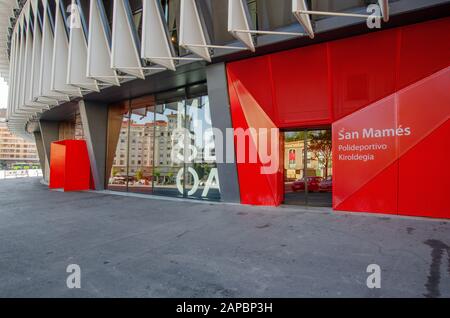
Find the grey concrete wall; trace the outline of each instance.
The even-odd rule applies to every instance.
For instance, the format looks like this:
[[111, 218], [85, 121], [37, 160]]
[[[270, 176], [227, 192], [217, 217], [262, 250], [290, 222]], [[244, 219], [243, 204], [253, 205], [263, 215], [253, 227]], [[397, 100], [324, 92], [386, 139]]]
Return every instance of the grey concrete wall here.
[[34, 132], [35, 144], [36, 144], [37, 152], [39, 159], [42, 171], [44, 180], [48, 179], [47, 178], [46, 173], [46, 168], [45, 170], [46, 164], [46, 156], [43, 141], [42, 136], [40, 131], [36, 131], [38, 132]]
[[45, 163], [43, 167], [42, 166], [45, 181], [49, 182], [49, 177], [50, 155], [50, 151], [52, 143], [59, 140], [59, 122], [53, 121], [39, 121], [40, 129], [40, 133], [41, 135], [43, 148], [45, 156]]
[[83, 128], [88, 150], [94, 182], [96, 190], [105, 190], [105, 178], [106, 156], [107, 135], [108, 115], [108, 108], [106, 104], [86, 101], [79, 101], [79, 107]]
[[[231, 115], [225, 64], [219, 63], [207, 67], [208, 92], [211, 112], [211, 116], [213, 127], [220, 130], [225, 137], [226, 135], [226, 129], [232, 127]], [[223, 143], [223, 149], [218, 149], [219, 143], [216, 147], [216, 152], [225, 154], [224, 158], [232, 159], [233, 163], [218, 163], [218, 169], [222, 201], [240, 203], [240, 192], [237, 171], [237, 167], [235, 163], [234, 138], [228, 141], [233, 143], [233, 147], [226, 147], [226, 142]], [[229, 162], [232, 160], [225, 160], [224, 161]]]

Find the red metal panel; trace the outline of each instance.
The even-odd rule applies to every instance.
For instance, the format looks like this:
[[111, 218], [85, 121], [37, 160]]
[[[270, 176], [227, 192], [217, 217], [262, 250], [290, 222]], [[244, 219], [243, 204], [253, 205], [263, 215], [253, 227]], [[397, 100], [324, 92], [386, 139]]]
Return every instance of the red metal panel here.
[[276, 107], [273, 102], [271, 75], [269, 60], [269, 56], [264, 56], [246, 60], [230, 63], [227, 68], [245, 87], [257, 102], [258, 104], [273, 121], [278, 124], [275, 112]]
[[399, 214], [403, 215], [439, 218], [450, 218], [450, 198], [449, 194], [450, 184], [450, 170], [447, 168], [450, 161], [450, 121], [448, 120], [443, 125], [429, 135], [404, 155], [402, 157], [399, 162], [399, 202], [398, 206]]
[[331, 123], [331, 117], [329, 103], [329, 94], [327, 56], [327, 51], [326, 44], [308, 46], [301, 49], [291, 50], [275, 54], [270, 58], [272, 69], [272, 78], [275, 98], [274, 101], [278, 115], [279, 128], [296, 128], [302, 126], [308, 126], [316, 124]]
[[[335, 206], [335, 210], [351, 212], [382, 213], [385, 214], [398, 214], [397, 204], [398, 200], [398, 161], [395, 162], [382, 171], [337, 206]], [[353, 176], [346, 176], [347, 179], [351, 179]]]
[[60, 189], [64, 188], [65, 172], [65, 160], [66, 158], [65, 145], [57, 142], [51, 144], [50, 159], [51, 157], [50, 164], [50, 176], [49, 189]]
[[[338, 210], [377, 212], [434, 217], [450, 217], [450, 199], [448, 195], [450, 175], [449, 170], [445, 168], [450, 156], [449, 124], [450, 112], [450, 92], [447, 87], [450, 82], [450, 67], [406, 88], [383, 100], [361, 110], [333, 124], [334, 170], [334, 207]], [[340, 156], [360, 154], [357, 149], [345, 150], [343, 146], [370, 144], [388, 144], [388, 149], [380, 151], [366, 151], [362, 154], [372, 153], [376, 156], [374, 160], [365, 163], [345, 160]], [[380, 129], [380, 134], [387, 135], [380, 138], [361, 138], [361, 130], [365, 128]], [[340, 135], [349, 131], [360, 132], [359, 140], [339, 140]]]
[[89, 158], [85, 141], [81, 140], [66, 140], [52, 143], [51, 147], [50, 170], [50, 189], [63, 189], [66, 191], [80, 191], [92, 189], [92, 181]]
[[[282, 187], [283, 179], [282, 165], [280, 165], [277, 173], [269, 174], [262, 174], [261, 170], [263, 166], [258, 155], [257, 161], [253, 163], [249, 161], [249, 152], [251, 148], [255, 149], [256, 145], [251, 136], [248, 136], [245, 147], [239, 142], [237, 136], [235, 139], [237, 159], [242, 151], [246, 151], [246, 162], [237, 162], [239, 184], [240, 184], [241, 204], [261, 205], [276, 206], [282, 203], [283, 197]], [[245, 85], [236, 78], [232, 71], [229, 68], [228, 72], [230, 101], [233, 126], [235, 129], [239, 129], [247, 130], [250, 126], [254, 128], [270, 128], [274, 127], [260, 105], [247, 89]]]
[[[372, 211], [390, 213], [396, 213], [397, 209], [396, 190], [397, 170], [390, 167], [397, 161], [397, 138], [393, 136], [381, 136], [379, 132], [388, 129], [397, 129], [397, 112], [395, 95], [392, 95], [384, 99], [360, 110], [338, 121], [333, 124], [333, 193], [334, 209], [339, 210], [362, 211], [368, 212]], [[372, 191], [378, 187], [381, 191]], [[388, 169], [390, 173], [383, 173]]]
[[399, 92], [399, 120], [406, 127], [411, 127], [412, 135], [399, 141], [400, 171], [399, 188], [399, 214], [433, 217], [443, 217], [450, 218], [450, 198], [448, 194], [450, 187], [450, 171], [447, 166], [450, 161], [450, 126], [449, 122], [450, 114], [450, 67], [449, 67]]
[[66, 163], [65, 184], [64, 191], [80, 191], [87, 190], [91, 189], [91, 173], [90, 162], [87, 150], [86, 142], [82, 140], [67, 140], [66, 143]]
[[[333, 139], [334, 148], [334, 208], [344, 210], [389, 213], [408, 213], [438, 217], [449, 217], [443, 211], [448, 210], [448, 197], [439, 190], [448, 191], [448, 176], [432, 178], [437, 187], [439, 198], [430, 203], [416, 203], [420, 193], [414, 188], [413, 173], [419, 169], [423, 169], [426, 147], [431, 147], [441, 156], [435, 161], [444, 167], [448, 161], [449, 146], [439, 147], [448, 143], [448, 127], [444, 123], [450, 116], [448, 97], [442, 98], [448, 90], [450, 79], [439, 72], [450, 65], [450, 17], [415, 25], [373, 33], [365, 35], [232, 63], [227, 65], [232, 116], [234, 128], [248, 128], [251, 124], [248, 117], [267, 115], [278, 128], [301, 128], [328, 124], [335, 119]], [[284, 192], [277, 175], [270, 179], [260, 176], [260, 163], [252, 165], [238, 164], [242, 203], [270, 205], [276, 205]], [[350, 141], [339, 140], [338, 133], [342, 128], [362, 134], [362, 129], [395, 129], [400, 127], [413, 129], [414, 133], [407, 136], [357, 139], [352, 144], [357, 146], [371, 144], [385, 145], [387, 149], [371, 151], [375, 159], [366, 161], [356, 160], [340, 160], [338, 147]], [[250, 107], [242, 105], [253, 99], [254, 105]], [[437, 83], [433, 78], [443, 76]], [[235, 88], [243, 86], [244, 90]]]
[[399, 155], [402, 155], [417, 144], [420, 140], [424, 138], [444, 123], [449, 118], [450, 112], [450, 67], [441, 71], [402, 90], [398, 94], [398, 115], [400, 123], [405, 127], [411, 127], [412, 131], [411, 135], [405, 138], [399, 139]]
[[403, 88], [444, 68], [450, 65], [450, 18], [436, 20], [404, 27], [402, 27], [400, 48], [399, 71], [399, 78], [398, 89]]
[[397, 31], [393, 30], [388, 30], [341, 40], [328, 43], [330, 50], [330, 66], [332, 79], [333, 93], [333, 100], [335, 120], [339, 119], [359, 109], [385, 97], [395, 92], [395, 71], [397, 40]]

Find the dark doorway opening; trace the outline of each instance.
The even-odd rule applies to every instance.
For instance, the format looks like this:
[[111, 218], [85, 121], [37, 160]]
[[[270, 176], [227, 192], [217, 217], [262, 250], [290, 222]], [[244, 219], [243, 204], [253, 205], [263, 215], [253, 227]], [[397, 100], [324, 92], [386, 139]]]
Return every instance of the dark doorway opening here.
[[284, 204], [289, 205], [328, 207], [332, 207], [332, 136], [331, 127], [319, 129], [306, 129], [294, 131], [286, 131], [284, 134], [284, 177], [285, 193]]

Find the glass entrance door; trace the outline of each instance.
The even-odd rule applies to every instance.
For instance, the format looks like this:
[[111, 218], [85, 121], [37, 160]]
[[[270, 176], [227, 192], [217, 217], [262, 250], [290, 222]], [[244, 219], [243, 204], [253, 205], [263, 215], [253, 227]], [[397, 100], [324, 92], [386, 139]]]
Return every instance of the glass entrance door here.
[[290, 205], [321, 206], [326, 207], [332, 207], [332, 146], [331, 129], [321, 129], [319, 130], [302, 130], [285, 133], [285, 192], [285, 204]]

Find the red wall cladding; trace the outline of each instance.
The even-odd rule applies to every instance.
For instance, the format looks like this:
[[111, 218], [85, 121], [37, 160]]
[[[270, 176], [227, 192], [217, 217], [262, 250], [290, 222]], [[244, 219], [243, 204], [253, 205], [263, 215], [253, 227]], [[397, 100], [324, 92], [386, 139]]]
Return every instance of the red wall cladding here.
[[[412, 88], [415, 83], [434, 74], [450, 65], [450, 17], [422, 23], [282, 52], [227, 64], [227, 68], [233, 124], [235, 128], [248, 128], [248, 115], [263, 112], [280, 129], [292, 129], [328, 125], [352, 115], [359, 110], [374, 123], [397, 124], [400, 116], [417, 117], [417, 112], [428, 112], [423, 102], [414, 107], [411, 99], [406, 100], [408, 94], [396, 94], [401, 90], [407, 88], [410, 94], [414, 94]], [[411, 160], [408, 153], [400, 158], [387, 156], [380, 165], [385, 168], [381, 171], [374, 170], [368, 173], [363, 165], [360, 170], [363, 177], [356, 175], [354, 167], [352, 177], [343, 186], [349, 191], [358, 191], [358, 201], [365, 201], [353, 209], [351, 204], [347, 204], [338, 189], [335, 198], [335, 208], [339, 205], [353, 211], [366, 211], [392, 213], [410, 213], [411, 207], [402, 203], [405, 190], [395, 191], [397, 183], [403, 188], [403, 173]], [[275, 187], [266, 186], [271, 176], [263, 176], [255, 172], [248, 172], [248, 164], [237, 164], [243, 204], [279, 205], [284, 197], [276, 191], [283, 191], [282, 183]], [[380, 172], [389, 183], [379, 190], [379, 184], [369, 182], [368, 175], [377, 176]], [[434, 89], [425, 87], [417, 94], [429, 101], [433, 100]], [[244, 91], [258, 107], [243, 106], [240, 95]], [[425, 125], [426, 129], [417, 134], [430, 134], [439, 140], [443, 135]], [[376, 111], [363, 110], [369, 106], [373, 108], [385, 108], [390, 110], [379, 118]], [[369, 194], [361, 193], [359, 185], [365, 180]], [[448, 102], [440, 116], [449, 120]], [[432, 145], [436, 143], [431, 136], [431, 141], [418, 141], [417, 146], [428, 142]], [[242, 113], [242, 107], [254, 110]], [[273, 177], [276, 182], [283, 183], [278, 177]], [[445, 125], [438, 129], [445, 131]], [[439, 151], [448, 153], [445, 148]], [[434, 179], [443, 179], [442, 175]], [[450, 86], [448, 81], [443, 84]]]
[[329, 105], [331, 94], [328, 87], [329, 82], [327, 60], [328, 56], [326, 43], [322, 45], [306, 47], [300, 50], [289, 51], [267, 57], [267, 63], [272, 71], [272, 79], [267, 80], [273, 84], [273, 93], [274, 97], [273, 104], [276, 110], [275, 117], [279, 127], [285, 128], [294, 126], [326, 123], [330, 121], [332, 117]]
[[[450, 171], [444, 162], [450, 162], [449, 118], [450, 114], [450, 93], [448, 89], [450, 81], [450, 66], [440, 71], [338, 121], [333, 124], [333, 146], [334, 206], [335, 210], [369, 212], [450, 218], [450, 200], [448, 193], [450, 186]], [[357, 151], [356, 147], [367, 147]]]
[[50, 162], [50, 180], [49, 189], [64, 189], [64, 191], [80, 191], [93, 189], [93, 183], [89, 158], [86, 143], [84, 140], [65, 140], [52, 143], [51, 147]]

